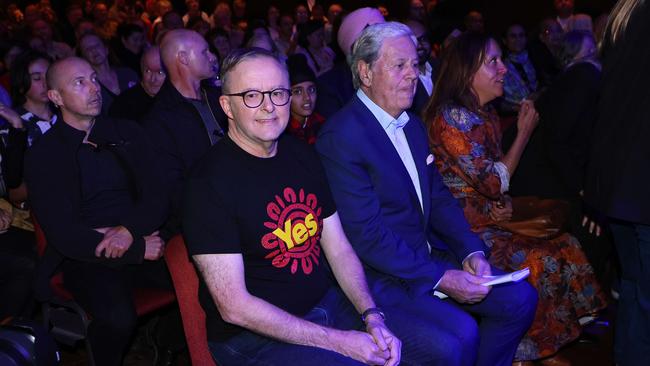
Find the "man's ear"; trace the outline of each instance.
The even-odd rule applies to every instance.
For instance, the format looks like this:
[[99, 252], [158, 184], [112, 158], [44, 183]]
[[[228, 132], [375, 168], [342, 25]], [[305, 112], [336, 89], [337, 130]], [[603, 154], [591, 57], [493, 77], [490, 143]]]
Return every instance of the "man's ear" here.
[[362, 85], [366, 87], [370, 87], [372, 83], [372, 74], [371, 65], [362, 60], [360, 60], [357, 64], [357, 69], [359, 77], [360, 85]]
[[57, 106], [57, 107], [61, 107], [63, 105], [63, 101], [61, 96], [58, 90], [52, 89], [47, 90], [47, 95], [51, 102]]
[[185, 51], [179, 51], [177, 54], [177, 59], [180, 63], [184, 65], [188, 65], [189, 61], [187, 52]]
[[219, 102], [221, 106], [222, 109], [228, 118], [229, 119], [234, 119], [231, 108], [230, 103], [230, 98], [229, 96], [221, 95], [219, 98]]

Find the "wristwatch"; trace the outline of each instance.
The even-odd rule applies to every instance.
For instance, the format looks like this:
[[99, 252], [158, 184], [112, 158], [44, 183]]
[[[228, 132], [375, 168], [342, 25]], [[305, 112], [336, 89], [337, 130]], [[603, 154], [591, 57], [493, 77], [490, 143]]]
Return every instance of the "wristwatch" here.
[[374, 307], [373, 308], [369, 308], [364, 311], [361, 315], [361, 318], [362, 322], [366, 323], [366, 321], [367, 317], [373, 314], [377, 314], [378, 315], [385, 321], [386, 317], [384, 313], [380, 308]]

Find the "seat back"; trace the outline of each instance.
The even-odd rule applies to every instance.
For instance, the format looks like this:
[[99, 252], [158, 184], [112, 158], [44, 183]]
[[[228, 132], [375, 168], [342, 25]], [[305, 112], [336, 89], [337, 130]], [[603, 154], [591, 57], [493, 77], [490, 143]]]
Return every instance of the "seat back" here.
[[198, 289], [199, 283], [197, 274], [193, 265], [189, 258], [185, 244], [181, 235], [177, 235], [166, 244], [165, 259], [173, 281], [177, 299], [181, 314], [183, 326], [191, 359], [193, 365], [210, 366], [216, 366], [210, 353], [207, 341], [207, 333], [205, 323], [205, 314], [199, 302], [198, 295]]

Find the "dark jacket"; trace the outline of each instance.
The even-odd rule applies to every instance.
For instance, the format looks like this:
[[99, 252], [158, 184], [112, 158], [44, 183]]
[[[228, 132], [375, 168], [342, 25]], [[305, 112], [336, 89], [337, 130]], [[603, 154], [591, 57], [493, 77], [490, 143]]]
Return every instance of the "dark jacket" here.
[[650, 33], [650, 4], [646, 1], [638, 6], [630, 18], [625, 33], [620, 41], [613, 45], [606, 43], [603, 49], [603, 66], [602, 87], [598, 110], [599, 116], [595, 127], [587, 186], [585, 190], [587, 201], [612, 217], [636, 223], [650, 225], [650, 195], [647, 190], [650, 179], [650, 171], [647, 166], [650, 154], [650, 114], [647, 109], [650, 104], [650, 94], [647, 89], [650, 84], [650, 49], [647, 38]]
[[[514, 195], [533, 195], [558, 198], [577, 198], [583, 187], [590, 146], [591, 135], [596, 118], [596, 110], [600, 87], [600, 70], [593, 65], [585, 62], [573, 65], [557, 77], [553, 83], [535, 103], [540, 115], [540, 123], [528, 144], [517, 169], [513, 174], [510, 184], [510, 193]], [[512, 131], [506, 131], [504, 147], [514, 139], [516, 125], [512, 125]]]
[[[182, 186], [193, 166], [207, 151], [211, 145], [210, 138], [199, 113], [193, 105], [177, 91], [169, 79], [167, 79], [156, 96], [154, 103], [148, 115], [144, 117], [143, 124], [156, 152], [156, 161], [164, 171], [163, 182], [171, 204], [172, 216], [179, 216], [182, 194]], [[218, 88], [204, 86], [202, 90], [207, 99], [215, 118], [219, 123], [224, 133], [227, 129], [227, 119], [218, 102], [221, 92]], [[172, 231], [167, 232], [165, 236], [172, 235], [179, 231], [180, 223], [179, 217], [172, 217], [166, 226]]]
[[103, 238], [103, 234], [96, 231], [83, 222], [81, 209], [82, 205], [80, 173], [77, 161], [77, 154], [86, 133], [76, 129], [61, 121], [53, 126], [49, 132], [39, 139], [39, 143], [28, 150], [25, 162], [25, 178], [29, 192], [29, 197], [33, 212], [45, 233], [48, 245], [38, 272], [39, 281], [41, 291], [47, 287], [47, 279], [63, 260], [90, 262], [112, 266], [142, 263], [144, 256], [144, 236], [150, 234], [160, 227], [166, 214], [166, 203], [161, 197], [159, 186], [159, 173], [151, 162], [155, 160], [152, 149], [141, 128], [132, 122], [98, 117], [88, 139], [102, 148], [111, 149], [128, 170], [127, 175], [132, 176], [134, 205], [131, 211], [120, 220], [120, 224], [126, 227], [134, 238], [132, 245], [121, 258], [110, 259], [95, 256], [95, 248]]
[[109, 109], [108, 115], [113, 118], [126, 119], [132, 120], [140, 123], [142, 120], [148, 113], [152, 107], [154, 102], [154, 97], [148, 96], [140, 82], [137, 85], [123, 92], [114, 99], [112, 104]]

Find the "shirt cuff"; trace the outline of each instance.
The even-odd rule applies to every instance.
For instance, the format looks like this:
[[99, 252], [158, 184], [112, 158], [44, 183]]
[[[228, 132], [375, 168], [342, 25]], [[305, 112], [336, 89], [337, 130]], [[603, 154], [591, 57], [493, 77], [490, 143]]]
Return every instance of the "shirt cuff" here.
[[472, 252], [465, 257], [462, 262], [462, 265], [473, 255], [477, 253], [481, 253], [485, 258], [485, 252], [483, 251], [475, 251], [473, 252]]
[[509, 189], [509, 185], [510, 175], [508, 171], [508, 169], [504, 163], [500, 162], [495, 162], [494, 167], [500, 179], [501, 185], [500, 192], [503, 193], [507, 192]]

